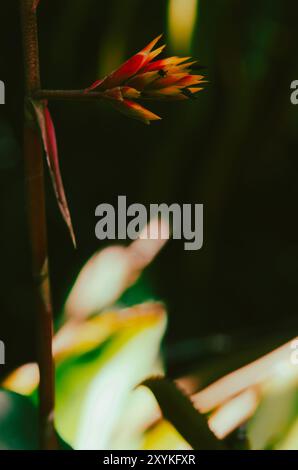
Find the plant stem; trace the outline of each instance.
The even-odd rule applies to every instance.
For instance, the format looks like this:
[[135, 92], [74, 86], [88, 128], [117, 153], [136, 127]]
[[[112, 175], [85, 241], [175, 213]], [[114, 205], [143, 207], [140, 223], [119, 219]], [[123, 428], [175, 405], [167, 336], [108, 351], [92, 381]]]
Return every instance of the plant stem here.
[[57, 449], [53, 420], [54, 414], [54, 366], [52, 350], [53, 323], [48, 266], [47, 233], [43, 168], [43, 150], [39, 132], [30, 103], [30, 98], [36, 90], [40, 89], [40, 73], [36, 14], [33, 8], [33, 0], [20, 0], [20, 6], [22, 29], [26, 88], [24, 135], [25, 184], [27, 203], [29, 232], [32, 256], [32, 271], [36, 296], [35, 304], [37, 320], [37, 344], [40, 379], [39, 386], [39, 423], [40, 445], [41, 449]]
[[77, 101], [91, 101], [98, 100], [103, 98], [103, 92], [93, 92], [86, 93], [85, 90], [46, 90], [40, 89], [33, 93], [34, 99], [39, 100], [45, 100], [50, 99], [48, 100]]

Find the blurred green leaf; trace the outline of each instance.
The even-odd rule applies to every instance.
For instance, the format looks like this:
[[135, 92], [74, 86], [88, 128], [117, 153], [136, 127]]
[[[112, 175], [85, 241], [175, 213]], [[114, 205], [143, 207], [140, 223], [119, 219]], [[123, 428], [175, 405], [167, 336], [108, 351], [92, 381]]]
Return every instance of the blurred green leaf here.
[[154, 287], [153, 289], [152, 283], [149, 276], [143, 273], [137, 281], [123, 293], [118, 302], [120, 305], [123, 304], [128, 307], [148, 301], [159, 300], [154, 292]]
[[0, 390], [0, 450], [36, 450], [38, 447], [38, 421], [37, 410], [27, 398], [12, 392]]
[[273, 383], [267, 394], [261, 402], [254, 416], [249, 423], [248, 428], [248, 436], [251, 444], [251, 448], [255, 450], [266, 449], [279, 448], [279, 444], [287, 434], [297, 418], [297, 404], [298, 400], [297, 383], [287, 384], [286, 378], [284, 378], [284, 383]]
[[[112, 439], [115, 432], [135, 387], [148, 376], [156, 372], [156, 362], [158, 358], [161, 340], [165, 331], [166, 321], [164, 312], [159, 304], [150, 304], [134, 321], [109, 337], [97, 348], [79, 357], [70, 358], [61, 363], [57, 369], [57, 394], [56, 423], [59, 434], [76, 449], [107, 449], [113, 446]], [[130, 432], [128, 428], [126, 434]]]

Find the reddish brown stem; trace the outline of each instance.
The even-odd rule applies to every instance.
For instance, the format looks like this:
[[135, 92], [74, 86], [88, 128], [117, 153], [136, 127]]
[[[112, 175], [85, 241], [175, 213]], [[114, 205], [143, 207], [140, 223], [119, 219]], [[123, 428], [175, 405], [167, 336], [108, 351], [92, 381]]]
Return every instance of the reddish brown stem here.
[[103, 92], [94, 92], [94, 91], [87, 93], [83, 90], [48, 90], [40, 89], [33, 93], [33, 98], [39, 100], [56, 100], [61, 101], [59, 100], [66, 101], [90, 101], [99, 100], [103, 98]]
[[40, 86], [39, 58], [36, 15], [33, 6], [33, 0], [20, 0], [20, 5], [23, 39], [24, 61], [26, 85], [24, 138], [25, 184], [27, 201], [28, 221], [32, 255], [32, 269], [36, 296], [37, 336], [38, 360], [40, 376], [39, 391], [39, 415], [40, 445], [42, 449], [56, 449], [56, 440], [53, 421], [55, 388], [54, 383], [54, 366], [52, 350], [53, 323], [48, 266], [47, 233], [45, 205], [45, 198], [43, 168], [43, 149], [39, 133], [29, 99]]

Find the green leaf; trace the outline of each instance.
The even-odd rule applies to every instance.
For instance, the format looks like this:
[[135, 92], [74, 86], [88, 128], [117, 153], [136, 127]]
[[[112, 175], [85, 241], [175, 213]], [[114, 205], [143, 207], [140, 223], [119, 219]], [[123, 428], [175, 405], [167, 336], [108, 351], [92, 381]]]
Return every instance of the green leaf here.
[[145, 302], [152, 301], [158, 301], [161, 299], [158, 299], [154, 292], [154, 290], [151, 284], [149, 276], [143, 273], [137, 281], [122, 294], [118, 301], [119, 305], [123, 305], [127, 307], [131, 307], [131, 306]]
[[36, 408], [34, 407], [29, 399], [25, 397], [12, 392], [10, 392], [0, 389], [0, 450], [36, 450], [38, 447], [38, 417]]
[[[159, 355], [160, 343], [164, 333], [166, 324], [166, 319], [163, 308], [158, 304], [146, 304], [137, 308], [138, 314], [133, 321], [123, 322], [123, 327], [108, 336], [100, 346], [80, 356], [69, 358], [59, 365], [57, 369], [56, 425], [59, 433], [73, 448], [78, 449], [96, 450], [113, 448], [116, 434], [120, 446], [117, 431], [136, 387], [147, 376], [156, 373], [156, 363]], [[131, 432], [131, 427], [127, 426], [125, 433], [125, 446], [129, 446], [128, 436]], [[124, 311], [119, 313], [119, 318], [128, 315]]]
[[56, 434], [58, 445], [59, 450], [67, 451], [71, 451], [73, 450], [71, 446], [65, 441], [64, 441], [58, 433], [56, 433]]
[[255, 414], [248, 424], [248, 434], [252, 449], [255, 450], [270, 449], [274, 448], [279, 449], [279, 444], [285, 437], [297, 417], [297, 404], [298, 400], [297, 385], [296, 381], [287, 383], [286, 375], [273, 380], [268, 386], [267, 393], [261, 402]]
[[223, 450], [224, 446], [214, 435], [209, 428], [205, 417], [196, 410], [191, 402], [177, 387], [174, 383], [165, 378], [161, 378], [157, 377], [146, 380], [142, 384], [150, 389], [156, 398], [163, 414], [164, 418], [170, 422], [187, 442], [196, 450]]

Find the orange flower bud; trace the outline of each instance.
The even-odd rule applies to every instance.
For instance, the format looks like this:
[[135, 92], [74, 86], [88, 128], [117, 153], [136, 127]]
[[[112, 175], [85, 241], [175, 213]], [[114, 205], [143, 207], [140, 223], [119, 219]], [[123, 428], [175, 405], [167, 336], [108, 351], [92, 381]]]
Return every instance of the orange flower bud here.
[[203, 82], [203, 75], [191, 75], [191, 66], [196, 62], [190, 62], [190, 57], [172, 57], [153, 61], [163, 50], [165, 46], [162, 46], [154, 50], [155, 46], [161, 37], [159, 36], [108, 76], [101, 80], [94, 82], [89, 88], [85, 90], [87, 94], [98, 88], [102, 97], [110, 100], [111, 104], [120, 111], [128, 116], [139, 120], [147, 124], [154, 120], [158, 120], [161, 118], [156, 115], [135, 102], [135, 100], [141, 99], [160, 100], [185, 100], [192, 97], [203, 88], [196, 87]]

